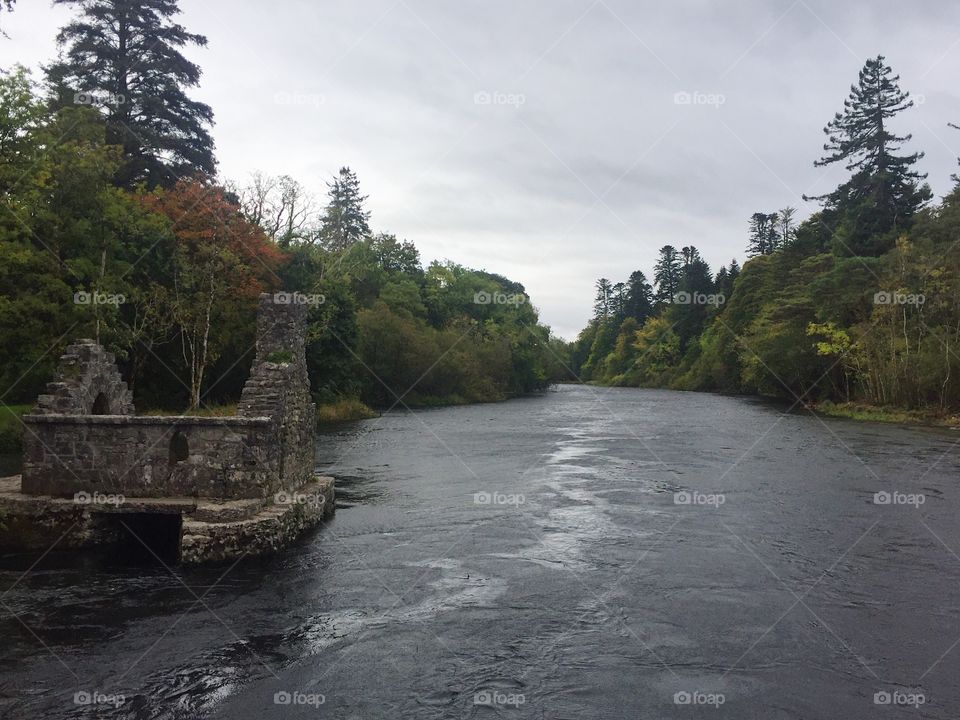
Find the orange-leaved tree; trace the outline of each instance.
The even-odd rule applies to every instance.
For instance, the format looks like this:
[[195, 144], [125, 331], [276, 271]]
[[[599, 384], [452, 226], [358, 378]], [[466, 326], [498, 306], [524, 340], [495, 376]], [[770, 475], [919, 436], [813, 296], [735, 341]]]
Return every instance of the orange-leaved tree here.
[[170, 223], [168, 235], [170, 266], [169, 281], [154, 288], [162, 296], [180, 343], [190, 394], [190, 409], [199, 407], [206, 372], [218, 359], [229, 341], [229, 329], [238, 316], [250, 316], [260, 292], [278, 287], [277, 271], [284, 255], [259, 227], [245, 219], [239, 207], [223, 188], [204, 178], [183, 179], [169, 190], [159, 190], [142, 195], [142, 201], [149, 209], [166, 217]]

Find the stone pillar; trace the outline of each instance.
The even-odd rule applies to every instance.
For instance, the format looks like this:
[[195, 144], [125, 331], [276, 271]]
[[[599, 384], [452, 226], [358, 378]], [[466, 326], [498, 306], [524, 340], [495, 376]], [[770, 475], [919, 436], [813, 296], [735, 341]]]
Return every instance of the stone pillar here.
[[313, 478], [316, 412], [311, 396], [305, 356], [306, 322], [309, 303], [305, 296], [295, 293], [265, 293], [260, 296], [257, 323], [256, 358], [238, 404], [238, 415], [248, 417], [269, 417], [275, 423], [280, 455], [279, 488], [296, 489]]

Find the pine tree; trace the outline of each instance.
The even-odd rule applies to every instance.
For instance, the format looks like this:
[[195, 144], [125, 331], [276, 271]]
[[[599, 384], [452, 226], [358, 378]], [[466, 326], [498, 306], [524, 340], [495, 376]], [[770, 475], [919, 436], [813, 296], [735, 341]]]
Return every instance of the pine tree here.
[[95, 103], [105, 113], [108, 143], [124, 146], [125, 160], [116, 177], [117, 184], [127, 188], [144, 181], [148, 186], [172, 186], [179, 178], [197, 173], [214, 174], [216, 167], [209, 128], [213, 121], [212, 108], [187, 96], [184, 90], [198, 85], [202, 71], [179, 51], [187, 45], [206, 46], [206, 37], [188, 32], [170, 19], [180, 12], [176, 0], [54, 0], [55, 4], [78, 6], [79, 16], [60, 31], [57, 40], [66, 55], [47, 69], [48, 81], [59, 97], [54, 101], [61, 106], [78, 102]]
[[826, 155], [814, 163], [817, 168], [841, 161], [853, 176], [830, 194], [808, 199], [820, 200], [835, 220], [838, 241], [846, 252], [861, 255], [879, 255], [891, 246], [891, 234], [908, 228], [914, 215], [931, 197], [930, 187], [920, 182], [927, 176], [911, 169], [924, 154], [896, 155], [897, 151], [912, 138], [911, 134], [897, 136], [890, 131], [890, 119], [913, 105], [908, 93], [899, 90], [899, 76], [891, 76], [892, 71], [881, 55], [867, 61], [859, 74], [858, 84], [852, 86], [842, 113], [837, 113], [824, 129], [829, 141], [824, 146]]
[[614, 283], [611, 289], [610, 308], [611, 316], [617, 320], [618, 324], [622, 321], [625, 316], [626, 298], [626, 285], [622, 282]]
[[371, 232], [368, 222], [371, 214], [363, 208], [367, 197], [360, 194], [358, 177], [348, 167], [342, 167], [337, 177], [328, 183], [328, 204], [321, 221], [320, 239], [329, 250], [342, 251], [370, 236]]
[[626, 316], [635, 318], [641, 326], [646, 318], [653, 314], [653, 291], [643, 272], [635, 270], [628, 279], [626, 291], [626, 300], [624, 309]]
[[595, 285], [596, 291], [594, 305], [594, 318], [599, 321], [604, 321], [611, 315], [611, 303], [612, 285], [609, 279], [605, 278], [600, 278]]
[[787, 206], [778, 211], [777, 215], [778, 217], [777, 226], [778, 242], [780, 247], [785, 247], [792, 244], [796, 236], [796, 224], [795, 219], [796, 209], [791, 206]]
[[654, 269], [654, 281], [657, 288], [655, 297], [658, 302], [663, 303], [670, 302], [678, 290], [682, 266], [681, 259], [675, 247], [666, 244], [660, 250], [660, 255]]
[[781, 241], [778, 228], [778, 213], [768, 214], [759, 212], [752, 214], [749, 225], [749, 241], [747, 252], [749, 256], [766, 255], [773, 253], [780, 245]]
[[740, 265], [735, 258], [732, 259], [730, 264], [728, 273], [729, 277], [729, 281], [731, 292], [735, 281], [739, 275], [741, 271]]

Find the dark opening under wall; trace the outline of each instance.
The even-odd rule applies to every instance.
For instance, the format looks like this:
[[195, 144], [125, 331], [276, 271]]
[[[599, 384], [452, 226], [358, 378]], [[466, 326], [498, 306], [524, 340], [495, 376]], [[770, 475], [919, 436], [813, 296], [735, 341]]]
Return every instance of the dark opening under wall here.
[[182, 527], [182, 516], [178, 513], [119, 513], [107, 516], [116, 537], [114, 552], [116, 559], [125, 564], [149, 565], [160, 564], [170, 565], [179, 562]]

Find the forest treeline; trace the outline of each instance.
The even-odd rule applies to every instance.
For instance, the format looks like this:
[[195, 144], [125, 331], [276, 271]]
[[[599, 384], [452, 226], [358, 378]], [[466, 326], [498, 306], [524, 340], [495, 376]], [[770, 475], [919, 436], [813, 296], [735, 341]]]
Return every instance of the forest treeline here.
[[736, 262], [713, 273], [695, 247], [662, 247], [651, 283], [640, 271], [621, 282], [599, 279], [593, 318], [571, 347], [571, 366], [581, 379], [607, 384], [748, 393], [782, 397], [794, 403], [847, 402], [944, 412], [960, 410], [960, 179], [954, 174], [954, 190], [939, 202], [932, 202], [931, 191], [915, 165], [923, 154], [903, 150], [911, 135], [897, 136], [891, 121], [914, 104], [881, 55], [866, 62], [840, 112], [825, 126], [824, 154], [814, 165], [842, 164], [849, 177], [832, 192], [816, 198], [821, 208], [799, 224], [793, 208], [754, 213], [748, 224], [748, 260], [741, 269]]
[[499, 275], [443, 261], [424, 265], [414, 244], [371, 228], [369, 206], [354, 172], [342, 166], [319, 197], [289, 176], [256, 175], [246, 184], [219, 179], [212, 135], [213, 111], [190, 97], [202, 71], [181, 52], [207, 42], [175, 22], [178, 9], [175, 0], [55, 0], [75, 9], [75, 18], [58, 34], [59, 57], [35, 77], [22, 67], [7, 68], [0, 76], [0, 396], [3, 406], [32, 402], [52, 375], [59, 354], [74, 337], [94, 337], [117, 355], [139, 408], [190, 409], [235, 402], [252, 362], [256, 304], [259, 292], [300, 291], [310, 297], [308, 364], [314, 394], [319, 404], [361, 400], [375, 407], [494, 400], [543, 388], [560, 373], [548, 327], [543, 326], [522, 285]]

